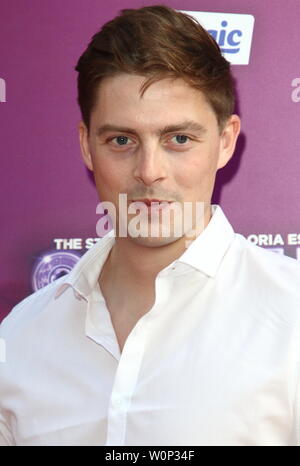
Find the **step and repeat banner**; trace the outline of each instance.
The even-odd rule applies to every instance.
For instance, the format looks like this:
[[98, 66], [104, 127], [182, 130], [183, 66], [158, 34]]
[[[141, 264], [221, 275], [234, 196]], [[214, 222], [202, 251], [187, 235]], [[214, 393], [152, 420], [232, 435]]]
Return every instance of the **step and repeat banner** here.
[[[108, 3], [97, 0], [3, 0], [0, 6], [0, 58], [1, 224], [0, 320], [23, 298], [71, 270], [78, 260], [99, 238], [96, 233], [98, 199], [92, 175], [85, 167], [81, 159], [78, 136], [79, 110], [76, 101], [76, 62], [94, 33], [106, 22], [114, 17], [124, 8], [134, 8], [162, 3], [137, 0], [112, 0]], [[223, 54], [232, 64], [232, 70], [236, 81], [238, 100], [236, 110], [242, 121], [242, 130], [234, 157], [218, 174], [212, 203], [220, 204], [236, 230], [257, 245], [300, 260], [300, 220], [299, 209], [300, 185], [300, 2], [296, 0], [196, 0], [169, 1], [165, 0], [164, 4], [193, 15], [204, 26], [220, 45]]]

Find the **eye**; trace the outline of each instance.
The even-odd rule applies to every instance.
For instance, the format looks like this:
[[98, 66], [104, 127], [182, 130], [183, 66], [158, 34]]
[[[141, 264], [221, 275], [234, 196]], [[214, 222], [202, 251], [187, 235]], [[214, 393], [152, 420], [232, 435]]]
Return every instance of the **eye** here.
[[127, 146], [131, 143], [134, 143], [134, 141], [130, 138], [127, 136], [119, 135], [121, 136], [116, 136], [108, 138], [106, 142], [111, 143], [116, 147]]
[[185, 135], [179, 135], [181, 134], [173, 136], [171, 140], [177, 144], [182, 145], [186, 143], [190, 139], [189, 137]]
[[127, 145], [128, 141], [131, 141], [129, 137], [125, 136], [118, 136], [113, 138], [112, 137], [111, 141], [116, 141], [116, 145], [122, 146]]

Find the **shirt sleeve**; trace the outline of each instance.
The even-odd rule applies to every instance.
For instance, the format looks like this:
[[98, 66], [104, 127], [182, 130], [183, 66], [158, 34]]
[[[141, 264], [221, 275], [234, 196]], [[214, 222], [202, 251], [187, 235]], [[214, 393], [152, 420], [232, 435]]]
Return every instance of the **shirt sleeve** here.
[[12, 446], [15, 444], [13, 438], [12, 432], [11, 432], [7, 423], [4, 418], [0, 412], [0, 446]]
[[294, 411], [293, 409], [294, 417], [294, 427], [295, 433], [294, 435], [295, 443], [293, 443], [293, 446], [300, 446], [300, 350], [299, 352], [300, 335], [299, 324], [298, 328], [295, 333], [296, 338], [295, 339], [296, 342], [292, 348], [295, 360], [295, 364], [292, 367], [292, 371], [294, 376], [293, 381], [294, 379], [294, 388], [293, 393], [295, 401], [294, 402]]

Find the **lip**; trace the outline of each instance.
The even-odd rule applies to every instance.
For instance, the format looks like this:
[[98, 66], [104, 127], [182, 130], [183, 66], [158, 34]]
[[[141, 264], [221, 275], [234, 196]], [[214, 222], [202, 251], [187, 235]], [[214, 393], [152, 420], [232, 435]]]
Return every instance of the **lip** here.
[[135, 200], [130, 200], [130, 203], [135, 202], [142, 202], [146, 204], [147, 206], [151, 206], [151, 203], [164, 203], [162, 202], [172, 203], [173, 201], [157, 199], [133, 199]]

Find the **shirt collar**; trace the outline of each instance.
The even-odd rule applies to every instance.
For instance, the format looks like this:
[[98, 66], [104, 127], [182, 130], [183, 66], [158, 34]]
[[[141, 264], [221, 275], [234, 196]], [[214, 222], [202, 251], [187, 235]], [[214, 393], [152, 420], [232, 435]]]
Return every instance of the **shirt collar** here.
[[[211, 277], [215, 275], [228, 248], [234, 237], [234, 231], [219, 205], [212, 205], [212, 216], [207, 226], [187, 248], [184, 252], [175, 262], [179, 262], [192, 267]], [[81, 258], [74, 267], [64, 278], [56, 290], [55, 299], [58, 298], [63, 291], [70, 286], [73, 288], [77, 297], [77, 293], [87, 299], [97, 282], [103, 266], [115, 241], [115, 235], [113, 229], [102, 238], [89, 250]]]
[[177, 260], [177, 261], [193, 267], [211, 277], [215, 276], [224, 256], [230, 245], [233, 239], [235, 234], [233, 229], [219, 205], [212, 205], [212, 216], [207, 226], [188, 247], [182, 255]]
[[73, 288], [76, 293], [87, 299], [97, 282], [103, 266], [115, 241], [114, 231], [112, 228], [104, 237], [100, 238], [98, 242], [82, 256], [69, 273], [64, 277], [63, 282], [56, 290], [55, 299], [59, 297], [62, 292], [70, 286]]

